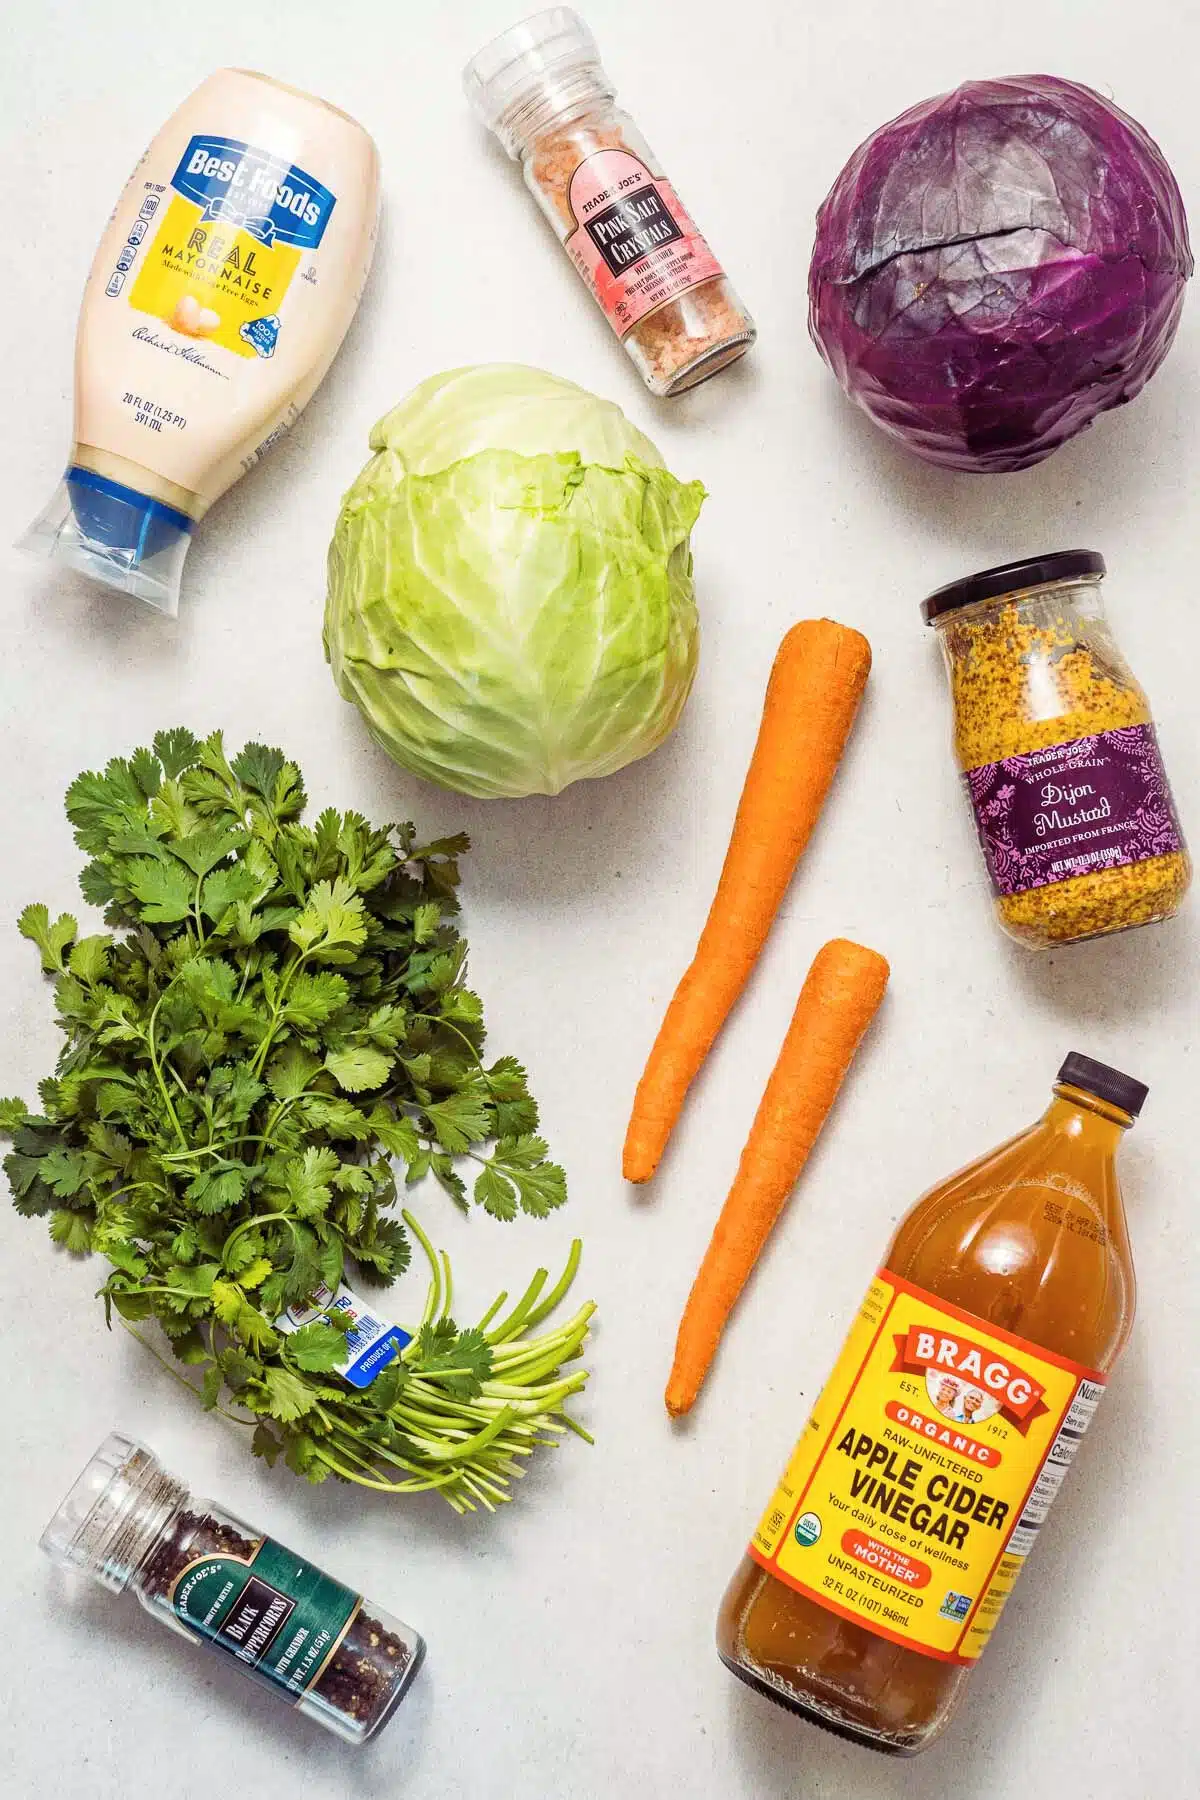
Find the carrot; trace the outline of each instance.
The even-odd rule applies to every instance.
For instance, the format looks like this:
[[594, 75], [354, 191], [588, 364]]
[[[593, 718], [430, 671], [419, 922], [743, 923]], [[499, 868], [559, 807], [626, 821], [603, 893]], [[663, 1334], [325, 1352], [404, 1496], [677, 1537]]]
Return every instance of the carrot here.
[[782, 639], [769, 679], [758, 736], [745, 781], [717, 891], [690, 966], [675, 991], [637, 1089], [624, 1146], [623, 1171], [626, 1180], [644, 1183], [654, 1174], [692, 1082], [751, 973], [800, 856], [809, 840], [855, 719], [871, 661], [870, 645], [859, 632], [825, 619], [798, 623]]
[[674, 1361], [665, 1396], [667, 1410], [675, 1417], [690, 1411], [707, 1374], [729, 1316], [821, 1130], [857, 1048], [882, 999], [889, 974], [888, 962], [877, 953], [844, 939], [834, 939], [820, 950], [804, 983], [791, 1022], [756, 1115], [734, 1179], [688, 1299], [678, 1333]]

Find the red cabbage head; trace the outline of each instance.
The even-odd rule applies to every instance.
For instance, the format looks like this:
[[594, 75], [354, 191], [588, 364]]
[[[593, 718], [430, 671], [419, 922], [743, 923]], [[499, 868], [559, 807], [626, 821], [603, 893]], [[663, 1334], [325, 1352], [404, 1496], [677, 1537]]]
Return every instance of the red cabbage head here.
[[1107, 410], [1132, 400], [1163, 361], [1174, 335], [1193, 264], [1181, 191], [1158, 147], [1138, 123], [1090, 88], [1050, 75], [977, 81], [913, 107], [867, 139], [851, 157], [819, 211], [809, 282], [810, 334], [844, 389], [882, 428], [931, 463], [966, 471], [1012, 471], [1037, 463]]

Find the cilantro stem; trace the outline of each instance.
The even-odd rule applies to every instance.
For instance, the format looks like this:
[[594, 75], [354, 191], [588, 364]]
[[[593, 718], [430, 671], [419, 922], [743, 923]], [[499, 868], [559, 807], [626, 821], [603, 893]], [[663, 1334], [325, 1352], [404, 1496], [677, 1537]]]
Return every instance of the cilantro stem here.
[[486, 1335], [486, 1327], [501, 1309], [508, 1298], [508, 1290], [503, 1290], [479, 1321], [475, 1328]]
[[512, 1423], [516, 1415], [510, 1408], [506, 1408], [473, 1436], [456, 1445], [448, 1445], [444, 1448], [427, 1447], [425, 1453], [436, 1460], [459, 1460], [474, 1456], [487, 1447]]
[[224, 1144], [209, 1144], [192, 1149], [164, 1154], [162, 1161], [173, 1164], [209, 1155], [230, 1160], [229, 1151], [244, 1143], [268, 1143], [275, 1140], [268, 1136], [247, 1135], [228, 1141]]
[[[197, 1390], [187, 1378], [167, 1360], [165, 1356], [126, 1320], [121, 1317], [120, 1322], [130, 1335], [161, 1364], [168, 1374], [185, 1388], [193, 1397], [198, 1398]], [[217, 1404], [213, 1409], [232, 1422], [244, 1426], [251, 1426], [255, 1421], [243, 1419]]]
[[203, 923], [203, 917], [200, 907], [201, 889], [203, 880], [203, 876], [197, 876], [191, 909], [196, 925], [198, 950], [203, 950], [206, 940], [206, 936]]
[[298, 1236], [296, 1222], [286, 1213], [277, 1211], [263, 1214], [253, 1214], [238, 1225], [231, 1231], [226, 1239], [222, 1253], [223, 1264], [228, 1268], [228, 1255], [230, 1245], [246, 1230], [276, 1221], [281, 1221], [287, 1224], [295, 1242]]
[[288, 1109], [304, 1095], [294, 1095], [276, 1101], [264, 1124], [264, 1134], [259, 1138], [248, 1136], [234, 1140], [235, 1146], [243, 1142], [256, 1142], [260, 1145], [254, 1159], [254, 1167], [260, 1166], [266, 1145], [276, 1142], [274, 1134], [279, 1123]]
[[507, 1320], [488, 1334], [489, 1341], [495, 1345], [503, 1343], [521, 1331], [529, 1332], [554, 1311], [572, 1285], [579, 1266], [582, 1252], [582, 1240], [576, 1239], [572, 1243], [566, 1267], [557, 1284], [538, 1306], [533, 1306], [549, 1273], [544, 1270], [537, 1271], [525, 1295]]
[[[405, 1208], [402, 1212], [402, 1219], [422, 1247], [431, 1268], [431, 1284], [421, 1322], [422, 1328], [441, 1315], [442, 1276], [439, 1260], [429, 1239], [416, 1218]], [[405, 1361], [411, 1360], [410, 1351], [413, 1356], [420, 1353], [413, 1348], [419, 1343], [419, 1332], [414, 1337], [413, 1342], [402, 1354]]]
[[145, 1038], [154, 1075], [164, 1102], [165, 1109], [173, 1125], [182, 1146], [187, 1149], [188, 1141], [183, 1131], [160, 1067], [155, 1042], [155, 1033], [159, 1010], [168, 988], [158, 999], [150, 1015]]
[[[477, 1472], [465, 1472], [463, 1478], [465, 1485], [469, 1486], [479, 1499], [482, 1505], [490, 1512], [495, 1512], [495, 1507], [492, 1502], [507, 1503], [511, 1500], [511, 1496]], [[513, 1473], [521, 1473], [514, 1470]]]
[[[417, 1480], [400, 1483], [386, 1481], [364, 1475], [347, 1468], [322, 1445], [314, 1443], [314, 1455], [333, 1472], [343, 1479], [365, 1488], [390, 1493], [420, 1492], [441, 1485], [430, 1477], [423, 1477]], [[343, 1453], [348, 1453], [345, 1446], [341, 1446]], [[455, 1504], [451, 1495], [446, 1496]], [[456, 1510], [462, 1510], [461, 1506], [456, 1506]]]
[[591, 1434], [568, 1413], [564, 1410], [559, 1412], [559, 1417], [566, 1428], [590, 1445], [594, 1445], [595, 1440]]
[[[448, 1486], [457, 1479], [455, 1472], [450, 1470], [424, 1470], [380, 1446], [370, 1445], [371, 1456], [378, 1456], [417, 1477], [413, 1482], [401, 1484], [383, 1483], [373, 1481], [362, 1483], [371, 1486], [381, 1486], [392, 1491], [422, 1491], [431, 1488]], [[361, 1468], [373, 1472], [374, 1466], [370, 1460], [345, 1440], [345, 1428], [339, 1426], [337, 1446], [339, 1452], [357, 1462]], [[330, 1467], [337, 1467], [328, 1456], [324, 1446], [318, 1443], [316, 1447], [318, 1455], [330, 1462]], [[347, 1479], [357, 1480], [361, 1479], [340, 1469]]]
[[251, 1075], [256, 1079], [260, 1076], [273, 1042], [283, 1011], [283, 1002], [292, 981], [309, 955], [309, 950], [299, 951], [285, 970], [278, 986], [272, 1006], [271, 1016], [266, 1032], [250, 1065]]
[[465, 1044], [479, 1070], [486, 1074], [478, 1049], [468, 1036], [456, 1025], [451, 1021], [437, 1015], [430, 1015], [422, 1013], [410, 1013], [409, 1018], [432, 1023], [453, 1033]]
[[548, 1270], [538, 1268], [522, 1297], [505, 1320], [489, 1334], [489, 1341], [493, 1344], [501, 1343], [521, 1330], [527, 1316], [531, 1311], [548, 1277]]
[[579, 1267], [582, 1253], [582, 1240], [577, 1238], [572, 1241], [566, 1266], [558, 1283], [525, 1320], [525, 1331], [530, 1330], [539, 1324], [555, 1310], [572, 1286]]

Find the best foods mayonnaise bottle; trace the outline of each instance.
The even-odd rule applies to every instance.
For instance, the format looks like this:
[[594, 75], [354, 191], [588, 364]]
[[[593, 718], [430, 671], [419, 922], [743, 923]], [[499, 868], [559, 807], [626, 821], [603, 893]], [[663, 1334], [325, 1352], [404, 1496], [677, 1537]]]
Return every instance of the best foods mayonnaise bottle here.
[[180, 575], [192, 529], [218, 497], [291, 427], [326, 372], [354, 315], [373, 258], [378, 208], [378, 155], [372, 139], [350, 116], [314, 97], [247, 70], [222, 70], [209, 77], [171, 117], [145, 153], [121, 196], [97, 251], [83, 299], [76, 342], [74, 438], [64, 481], [22, 542], [174, 615]]

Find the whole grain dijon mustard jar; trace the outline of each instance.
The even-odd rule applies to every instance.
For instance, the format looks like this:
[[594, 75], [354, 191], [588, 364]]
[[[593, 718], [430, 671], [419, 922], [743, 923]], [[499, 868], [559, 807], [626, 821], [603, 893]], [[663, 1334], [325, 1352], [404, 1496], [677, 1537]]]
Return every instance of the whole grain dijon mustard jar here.
[[925, 622], [938, 628], [953, 696], [955, 744], [993, 886], [1000, 923], [1013, 938], [1035, 949], [1066, 944], [1170, 918], [1178, 910], [1191, 880], [1191, 866], [1167, 781], [1147, 700], [1112, 639], [1099, 591], [1106, 564], [1098, 552], [1073, 549], [988, 569], [935, 591], [921, 606]]

